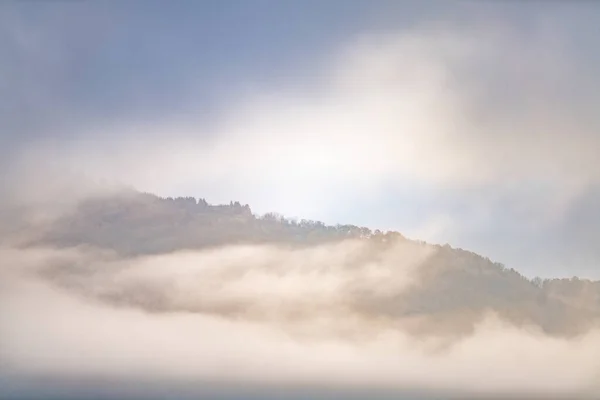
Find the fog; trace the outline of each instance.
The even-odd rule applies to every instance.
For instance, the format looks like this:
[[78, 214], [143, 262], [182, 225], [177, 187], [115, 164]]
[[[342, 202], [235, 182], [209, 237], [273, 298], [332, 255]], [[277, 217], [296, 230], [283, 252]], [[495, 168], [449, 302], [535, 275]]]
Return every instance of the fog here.
[[[449, 307], [398, 311], [406, 294], [429, 283], [431, 260], [441, 248], [407, 240], [346, 240], [313, 245], [248, 244], [169, 252], [161, 250], [229, 240], [231, 231], [244, 228], [260, 237], [238, 236], [249, 242], [277, 236], [277, 226], [265, 234], [249, 208], [244, 216], [199, 211], [194, 197], [191, 211], [172, 206], [138, 209], [135, 202], [106, 212], [60, 220], [87, 198], [105, 199], [130, 187], [164, 196], [192, 196], [226, 204], [231, 200], [249, 203], [255, 213], [274, 212], [333, 223], [369, 225], [371, 229], [393, 229], [415, 238], [469, 248], [532, 275], [598, 277], [600, 159], [598, 58], [592, 50], [599, 17], [590, 8], [545, 5], [528, 11], [471, 5], [445, 16], [433, 11], [399, 27], [358, 26], [336, 36], [305, 14], [298, 40], [287, 39], [265, 20], [288, 28], [285, 18], [257, 8], [255, 20], [239, 10], [214, 10], [175, 8], [167, 13], [154, 6], [97, 9], [89, 2], [30, 13], [21, 3], [2, 7], [0, 21], [0, 71], [0, 105], [4, 105], [0, 126], [0, 398], [122, 398], [319, 399], [410, 398], [600, 398], [600, 329], [593, 326], [598, 298], [592, 283], [563, 302], [561, 289], [537, 299], [536, 285], [490, 262], [487, 270], [462, 253], [447, 264], [460, 269], [473, 261], [467, 274], [453, 274], [449, 290], [431, 300]], [[456, 287], [491, 295], [490, 309], [463, 307], [465, 296], [453, 303]], [[101, 250], [84, 239], [68, 241], [80, 232], [89, 233]], [[215, 16], [218, 26], [198, 23], [198, 15]], [[247, 52], [256, 64], [222, 55]], [[290, 45], [306, 41], [306, 55]], [[47, 244], [74, 243], [87, 245], [67, 248]], [[248, 37], [247, 47], [234, 39]]]
[[[2, 248], [0, 260], [0, 354], [2, 379], [13, 383], [5, 387], [12, 395], [31, 396], [52, 388], [52, 381], [66, 393], [106, 394], [97, 382], [116, 382], [113, 395], [147, 396], [141, 392], [150, 387], [155, 395], [176, 386], [182, 393], [192, 384], [191, 394], [213, 389], [213, 394], [233, 398], [246, 389], [293, 395], [320, 387], [322, 399], [327, 390], [398, 393], [412, 390], [433, 392], [447, 396], [548, 396], [585, 398], [599, 395], [600, 330], [593, 330], [571, 339], [546, 336], [533, 327], [516, 328], [491, 313], [479, 321], [474, 332], [460, 336], [415, 334], [410, 320], [379, 317], [374, 309], [378, 296], [396, 295], [420, 283], [418, 268], [432, 254], [432, 247], [409, 243], [393, 243], [378, 249], [357, 240], [308, 248], [261, 246], [238, 246], [133, 258], [120, 258], [110, 252], [91, 249]], [[139, 391], [127, 392], [127, 383]]]

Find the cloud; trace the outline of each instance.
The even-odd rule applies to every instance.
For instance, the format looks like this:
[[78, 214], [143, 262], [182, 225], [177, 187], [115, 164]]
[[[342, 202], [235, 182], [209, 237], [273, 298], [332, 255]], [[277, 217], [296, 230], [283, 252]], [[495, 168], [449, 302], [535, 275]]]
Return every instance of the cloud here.
[[[43, 142], [31, 145], [21, 162], [30, 166], [33, 160], [52, 159], [56, 176], [66, 169], [75, 169], [98, 179], [115, 179], [155, 193], [175, 193], [191, 188], [205, 188], [221, 200], [243, 194], [270, 209], [310, 211], [330, 204], [335, 193], [380, 192], [385, 186], [415, 181], [439, 187], [494, 187], [500, 193], [519, 192], [533, 183], [556, 199], [546, 207], [551, 214], [560, 214], [585, 188], [598, 182], [598, 166], [594, 151], [600, 144], [598, 120], [589, 107], [596, 95], [586, 88], [586, 81], [595, 79], [581, 54], [570, 54], [570, 48], [561, 42], [561, 32], [551, 32], [538, 22], [530, 34], [523, 37], [500, 24], [462, 28], [449, 24], [424, 24], [414, 30], [365, 34], [356, 37], [322, 60], [322, 72], [312, 81], [291, 76], [289, 86], [266, 87], [232, 96], [226, 109], [221, 110], [218, 120], [209, 124], [193, 117], [158, 119], [88, 127], [75, 140], [54, 148]], [[540, 208], [537, 196], [520, 197], [519, 202], [530, 201]]]
[[[303, 217], [331, 220], [345, 207], [360, 215], [383, 213], [386, 224], [396, 213], [413, 213], [415, 209], [395, 201], [383, 212], [378, 200], [398, 191], [410, 192], [412, 205], [437, 197], [408, 230], [420, 238], [474, 244], [496, 259], [526, 262], [596, 265], [598, 160], [599, 137], [597, 59], [580, 42], [570, 23], [596, 27], [593, 18], [574, 18], [554, 10], [533, 19], [527, 32], [493, 17], [484, 24], [422, 23], [411, 29], [369, 32], [352, 37], [318, 61], [321, 70], [309, 78], [292, 74], [287, 81], [230, 91], [225, 106], [208, 119], [193, 98], [195, 76], [187, 68], [183, 75], [163, 64], [187, 90], [176, 102], [182, 113], [160, 113], [161, 90], [134, 83], [123, 97], [137, 105], [130, 108], [109, 95], [101, 116], [91, 116], [57, 94], [71, 90], [73, 54], [49, 25], [32, 31], [22, 19], [2, 18], [0, 43], [10, 56], [0, 61], [8, 79], [0, 79], [5, 94], [0, 101], [17, 119], [2, 118], [1, 202], [37, 206], [44, 214], [64, 211], [79, 199], [124, 184], [160, 194], [199, 195], [213, 201], [243, 200], [260, 212], [275, 210]], [[473, 334], [440, 351], [437, 345], [365, 312], [384, 291], [399, 293], [415, 283], [412, 272], [429, 255], [418, 250], [402, 270], [389, 269], [394, 250], [378, 258], [356, 245], [302, 250], [260, 247], [235, 248], [125, 260], [88, 250], [82, 252], [2, 250], [0, 270], [0, 381], [39, 380], [34, 376], [100, 380], [106, 377], [132, 382], [198, 380], [268, 384], [324, 385], [390, 388], [430, 386], [452, 392], [502, 393], [507, 387], [524, 394], [597, 394], [599, 338], [596, 330], [576, 339], [548, 337], [527, 329], [510, 326], [492, 316], [481, 321]], [[102, 42], [102, 34], [78, 35], [79, 29], [69, 25], [68, 34], [83, 49], [90, 40]], [[103, 104], [92, 94], [98, 80], [73, 98], [86, 99], [87, 111]], [[102, 118], [115, 103], [123, 106], [121, 118]], [[128, 65], [120, 77], [131, 81], [137, 70]], [[171, 76], [159, 67], [145, 77]], [[94, 26], [105, 26], [111, 15], [103, 14]], [[351, 272], [346, 270], [347, 258], [358, 257]], [[366, 211], [352, 208], [360, 200], [370, 205]], [[284, 275], [276, 274], [278, 264], [288, 266]], [[156, 107], [141, 113], [144, 104]]]
[[[332, 52], [311, 63], [322, 66], [310, 77], [290, 73], [288, 80], [229, 89], [225, 104], [208, 119], [192, 99], [179, 115], [155, 113], [123, 119], [96, 120], [76, 127], [69, 139], [54, 143], [55, 138], [33, 140], [15, 154], [4, 186], [5, 198], [49, 200], [68, 194], [95, 192], [89, 182], [132, 185], [140, 189], [166, 195], [196, 195], [217, 203], [241, 199], [260, 213], [271, 211], [332, 222], [346, 221], [398, 229], [414, 237], [468, 247], [506, 261], [531, 274], [550, 275], [569, 264], [571, 273], [593, 276], [594, 254], [570, 233], [577, 206], [600, 186], [595, 148], [600, 147], [599, 123], [593, 105], [598, 103], [596, 69], [599, 61], [583, 50], [571, 26], [574, 16], [558, 20], [556, 8], [536, 16], [529, 31], [518, 29], [492, 12], [484, 24], [423, 21], [410, 29], [365, 32], [349, 37]], [[542, 232], [559, 232], [569, 243], [551, 250], [557, 265], [549, 268], [549, 259], [536, 261], [541, 251], [548, 251]], [[401, 196], [407, 206], [380, 207], [387, 197], [402, 191], [410, 191], [412, 196]], [[523, 249], [505, 245], [512, 237], [520, 237]], [[576, 249], [585, 256], [559, 253], [562, 246]], [[418, 208], [420, 212], [408, 223], [408, 216]], [[599, 232], [592, 230], [589, 237], [597, 237]]]
[[432, 250], [415, 244], [393, 246], [376, 253], [357, 243], [349, 242], [300, 250], [259, 246], [238, 247], [128, 259], [93, 250], [3, 249], [0, 288], [0, 354], [3, 361], [0, 375], [44, 387], [44, 379], [56, 379], [69, 389], [77, 379], [83, 382], [104, 379], [129, 382], [153, 381], [171, 385], [204, 382], [209, 386], [222, 384], [275, 387], [279, 385], [300, 388], [322, 387], [378, 391], [431, 390], [448, 395], [567, 396], [582, 398], [599, 394], [596, 386], [600, 355], [600, 334], [596, 329], [572, 339], [546, 336], [534, 330], [514, 327], [492, 315], [481, 320], [473, 333], [439, 348], [443, 333], [438, 338], [410, 335], [403, 325], [365, 312], [358, 306], [374, 293], [401, 293], [412, 285], [420, 284], [415, 275]]
[[[245, 71], [245, 86], [237, 78], [218, 83], [226, 89], [207, 115], [203, 89], [196, 84], [203, 72], [197, 59], [189, 60], [173, 50], [173, 61], [160, 56], [166, 47], [149, 41], [144, 55], [155, 62], [138, 69], [123, 67], [107, 86], [114, 89], [108, 109], [128, 98], [117, 116], [90, 116], [76, 106], [85, 102], [87, 111], [96, 109], [98, 78], [86, 75], [92, 86], [78, 89], [76, 99], [64, 104], [58, 99], [72, 86], [70, 70], [82, 56], [85, 40], [96, 45], [106, 38], [98, 27], [115, 18], [105, 9], [80, 36], [78, 23], [67, 23], [67, 30], [54, 32], [52, 22], [29, 30], [26, 18], [5, 18], [4, 30], [7, 53], [15, 52], [19, 57], [3, 59], [2, 67], [20, 78], [5, 80], [7, 105], [21, 96], [35, 96], [32, 107], [21, 107], [22, 114], [2, 131], [13, 140], [5, 142], [1, 179], [2, 201], [47, 203], [70, 201], [98, 190], [104, 183], [130, 185], [162, 195], [194, 195], [216, 202], [243, 201], [260, 213], [271, 211], [333, 223], [346, 222], [399, 230], [411, 236], [476, 250], [534, 275], [573, 274], [596, 276], [597, 253], [586, 242], [594, 242], [600, 233], [592, 226], [582, 239], [573, 221], [580, 203], [594, 204], [599, 182], [596, 148], [600, 147], [600, 129], [595, 106], [598, 102], [597, 58], [586, 47], [595, 26], [594, 14], [581, 5], [576, 9], [556, 5], [534, 15], [525, 30], [517, 25], [518, 19], [490, 6], [481, 23], [423, 17], [412, 26], [386, 30], [367, 29], [346, 38], [330, 52], [307, 57], [310, 74], [302, 66], [283, 70], [273, 82], [256, 78], [255, 71]], [[160, 107], [164, 86], [153, 86], [155, 76], [177, 76], [177, 84], [169, 85], [169, 106]], [[121, 27], [107, 37], [112, 40], [122, 34]], [[66, 35], [75, 39], [74, 45], [64, 46]], [[465, 7], [466, 16], [482, 9]], [[99, 69], [106, 63], [89, 59]], [[148, 80], [142, 83], [134, 78], [136, 73]], [[108, 61], [116, 54], [101, 53]], [[145, 97], [148, 103], [130, 100]], [[137, 83], [131, 87], [120, 80]], [[189, 66], [180, 73], [180, 64]], [[592, 206], [590, 220], [595, 220]]]
[[[249, 168], [253, 178], [276, 179], [279, 172], [270, 167], [279, 161], [289, 178], [315, 178], [323, 172], [361, 180], [390, 174], [442, 181], [475, 181], [493, 179], [519, 180], [556, 170], [557, 178], [598, 179], [590, 144], [597, 144], [597, 119], [585, 106], [593, 94], [582, 87], [586, 79], [593, 79], [585, 65], [551, 34], [537, 26], [531, 35], [521, 37], [502, 26], [458, 28], [452, 25], [434, 26], [425, 25], [417, 30], [363, 35], [351, 40], [323, 62], [323, 72], [303, 90], [301, 82], [275, 89], [261, 87], [258, 93], [245, 93], [242, 98], [231, 102], [217, 126], [204, 126], [195, 120], [133, 122], [131, 126], [95, 128], [85, 136], [98, 139], [105, 130], [120, 129], [124, 134], [118, 144], [78, 142], [71, 149], [73, 158], [83, 150], [84, 157], [92, 153], [99, 157], [113, 156], [122, 163], [131, 155], [148, 164], [153, 155], [168, 157], [176, 171], [190, 165], [216, 168], [215, 174], [236, 175], [242, 167]], [[142, 167], [127, 171], [143, 182]], [[580, 88], [579, 99], [569, 97], [573, 85]], [[122, 154], [102, 154], [123, 145]], [[159, 148], [172, 141], [176, 142], [165, 148]], [[197, 145], [182, 149], [183, 144]]]

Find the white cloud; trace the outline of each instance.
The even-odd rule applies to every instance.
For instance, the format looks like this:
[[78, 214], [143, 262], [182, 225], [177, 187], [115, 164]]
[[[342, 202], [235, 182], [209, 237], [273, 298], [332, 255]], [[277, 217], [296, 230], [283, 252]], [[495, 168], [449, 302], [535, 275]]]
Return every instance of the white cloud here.
[[[115, 178], [155, 192], [173, 192], [184, 186], [209, 187], [217, 182], [243, 188], [267, 186], [263, 193], [285, 196], [285, 202], [300, 194], [320, 198], [328, 186], [352, 186], [357, 190], [377, 190], [383, 183], [413, 179], [437, 185], [487, 184], [512, 185], [530, 181], [548, 182], [558, 193], [599, 179], [595, 150], [599, 144], [597, 118], [565, 96], [553, 92], [585, 84], [580, 60], [571, 58], [554, 38], [541, 29], [525, 39], [513, 35], [503, 27], [494, 26], [489, 28], [435, 27], [406, 32], [366, 35], [349, 42], [324, 65], [324, 71], [314, 91], [284, 90], [246, 95], [232, 103], [215, 126], [203, 126], [200, 121], [151, 121], [129, 127], [99, 127], [85, 135], [86, 141], [68, 144], [57, 154], [66, 164], [96, 176]], [[121, 135], [111, 134], [108, 144], [101, 136], [104, 129], [120, 129]]]
[[[243, 247], [122, 260], [90, 251], [2, 250], [0, 295], [0, 334], [4, 340], [0, 351], [6, 371], [19, 376], [53, 376], [68, 379], [101, 377], [127, 379], [219, 381], [231, 384], [257, 383], [388, 389], [419, 388], [437, 389], [446, 393], [578, 396], [594, 394], [600, 357], [600, 338], [596, 330], [572, 339], [546, 336], [533, 330], [519, 329], [491, 317], [480, 322], [474, 333], [439, 349], [435, 340], [405, 334], [402, 326], [342, 307], [348, 296], [361, 303], [360, 288], [386, 291], [386, 285], [407, 284], [426, 255], [419, 246], [393, 248], [381, 258], [367, 259], [361, 246], [349, 243], [302, 250], [262, 247]], [[174, 307], [157, 313], [142, 312], [134, 302], [150, 290]], [[119, 307], [97, 299], [113, 290], [125, 300]], [[227, 302], [245, 310], [241, 313], [228, 313]], [[387, 288], [401, 294], [403, 286]]]
[[[9, 192], [19, 198], [56, 198], [58, 194], [92, 190], [78, 183], [56, 185], [74, 172], [88, 180], [119, 182], [162, 195], [193, 195], [207, 198], [211, 202], [227, 202], [233, 199], [250, 204], [256, 212], [278, 211], [293, 216], [339, 222], [332, 217], [340, 207], [352, 208], [358, 199], [378, 199], [390, 193], [390, 188], [410, 187], [415, 181], [439, 197], [464, 192], [473, 215], [456, 215], [449, 209], [430, 210], [416, 226], [384, 224], [429, 240], [447, 241], [464, 248], [475, 245], [461, 237], [462, 231], [477, 232], [492, 229], [499, 214], [521, 226], [531, 238], [543, 231], [560, 229], [576, 201], [600, 181], [597, 150], [600, 146], [600, 124], [593, 105], [599, 102], [593, 58], [570, 43], [573, 32], [540, 17], [526, 34], [496, 21], [484, 25], [425, 24], [411, 30], [371, 33], [351, 38], [334, 53], [323, 57], [321, 72], [311, 82], [291, 74], [289, 87], [261, 87], [232, 98], [210, 124], [188, 112], [182, 117], [148, 116], [147, 120], [93, 126], [77, 135], [79, 139], [52, 145], [47, 142], [32, 143], [12, 167], [14, 177]], [[412, 213], [398, 204], [398, 212]]]

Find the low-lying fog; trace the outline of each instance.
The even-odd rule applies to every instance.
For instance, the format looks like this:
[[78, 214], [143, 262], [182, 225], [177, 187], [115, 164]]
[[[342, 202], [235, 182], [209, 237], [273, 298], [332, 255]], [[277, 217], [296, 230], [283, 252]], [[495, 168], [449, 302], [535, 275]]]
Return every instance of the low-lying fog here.
[[[421, 283], [416, 274], [420, 265], [436, 250], [431, 247], [403, 241], [376, 252], [363, 241], [348, 241], [303, 249], [271, 246], [238, 246], [124, 259], [109, 252], [91, 249], [3, 248], [0, 254], [0, 323], [2, 379], [8, 382], [0, 395], [36, 395], [37, 385], [44, 394], [44, 379], [48, 379], [66, 395], [76, 389], [71, 382], [92, 382], [97, 394], [116, 390], [116, 397], [155, 386], [154, 395], [171, 386], [196, 390], [220, 387], [215, 393], [229, 393], [231, 398], [257, 387], [272, 387], [289, 396], [317, 388], [394, 393], [407, 390], [425, 390], [445, 395], [560, 396], [582, 398], [599, 394], [600, 370], [600, 330], [593, 330], [573, 338], [549, 337], [532, 327], [514, 327], [491, 314], [477, 323], [475, 332], [458, 337], [444, 334], [419, 336], [411, 328], [411, 318], [388, 318], [373, 311], [382, 297], [394, 295]], [[122, 392], [111, 385], [105, 387], [97, 382], [121, 382]], [[126, 383], [145, 382], [132, 392], [126, 390]]]

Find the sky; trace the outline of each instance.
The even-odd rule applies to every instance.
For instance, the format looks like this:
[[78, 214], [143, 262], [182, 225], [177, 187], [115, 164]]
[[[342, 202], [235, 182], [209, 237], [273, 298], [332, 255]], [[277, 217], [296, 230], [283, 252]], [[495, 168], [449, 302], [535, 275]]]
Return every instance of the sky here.
[[600, 157], [600, 118], [595, 111], [600, 103], [600, 51], [600, 6], [594, 2], [417, 1], [186, 1], [146, 1], [118, 2], [66, 1], [17, 1], [0, 3], [0, 175], [3, 198], [23, 202], [76, 196], [72, 189], [117, 182], [164, 196], [196, 196], [217, 204], [238, 200], [259, 213], [275, 211], [288, 216], [368, 226], [374, 229], [397, 230], [409, 237], [470, 249], [530, 275], [600, 277]]

